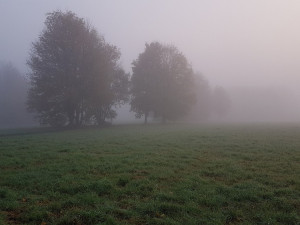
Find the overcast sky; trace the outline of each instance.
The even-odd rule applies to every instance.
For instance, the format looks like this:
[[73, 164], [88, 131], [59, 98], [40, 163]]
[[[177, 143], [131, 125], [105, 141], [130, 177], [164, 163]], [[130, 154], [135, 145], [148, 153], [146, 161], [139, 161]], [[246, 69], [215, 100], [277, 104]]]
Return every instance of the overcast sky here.
[[47, 0], [0, 0], [0, 61], [10, 61], [22, 71], [26, 68], [25, 64], [31, 43], [36, 40], [44, 26], [45, 14], [54, 10], [71, 10], [81, 17], [85, 18], [105, 37], [106, 41], [119, 47], [122, 53], [122, 66], [131, 73], [131, 63], [144, 49], [145, 42], [157, 41], [174, 44], [185, 54], [195, 70], [200, 72], [214, 85], [221, 85], [226, 87], [237, 86], [262, 86], [287, 87], [297, 91], [300, 84], [300, 0], [294, 0], [171, 0]]

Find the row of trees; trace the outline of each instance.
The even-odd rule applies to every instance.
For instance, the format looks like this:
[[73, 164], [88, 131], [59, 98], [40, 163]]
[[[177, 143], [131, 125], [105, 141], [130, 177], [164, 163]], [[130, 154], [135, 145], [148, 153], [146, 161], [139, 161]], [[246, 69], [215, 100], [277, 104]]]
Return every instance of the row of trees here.
[[31, 85], [28, 104], [30, 110], [37, 113], [40, 123], [55, 126], [77, 126], [94, 123], [103, 124], [106, 120], [116, 117], [115, 106], [128, 101], [130, 96], [131, 110], [135, 112], [137, 117], [145, 116], [145, 123], [151, 111], [155, 117], [161, 117], [163, 121], [176, 119], [186, 114], [196, 101], [193, 79], [193, 71], [184, 55], [171, 45], [163, 45], [157, 42], [146, 45], [145, 51], [139, 55], [138, 59], [133, 62], [133, 73], [131, 79], [118, 64], [120, 57], [120, 52], [118, 48], [105, 42], [104, 38], [98, 34], [96, 30], [72, 12], [55, 11], [47, 15], [44, 30], [37, 41], [33, 45], [28, 64], [32, 71], [30, 75]]
[[195, 77], [195, 85], [197, 90], [196, 93], [197, 102], [193, 105], [191, 110], [188, 114], [185, 119], [189, 121], [206, 121], [210, 119], [213, 120], [222, 120], [228, 113], [231, 107], [231, 101], [230, 97], [227, 92], [223, 87], [219, 86], [215, 87], [211, 87], [208, 81], [198, 72]]
[[197, 99], [202, 99], [197, 94], [201, 88], [196, 80], [193, 70], [186, 58], [175, 46], [162, 44], [158, 42], [146, 44], [145, 49], [132, 64], [132, 76], [124, 72], [119, 63], [120, 53], [118, 48], [106, 42], [102, 36], [84, 20], [71, 12], [55, 11], [47, 15], [44, 29], [38, 39], [33, 44], [28, 63], [31, 70], [29, 74], [30, 86], [27, 103], [29, 111], [36, 114], [40, 123], [53, 126], [79, 126], [87, 124], [103, 124], [116, 117], [116, 107], [127, 102], [131, 104], [131, 109], [138, 118], [144, 116], [146, 124], [150, 115], [160, 119], [164, 122], [168, 120], [174, 120], [184, 116], [196, 108]]

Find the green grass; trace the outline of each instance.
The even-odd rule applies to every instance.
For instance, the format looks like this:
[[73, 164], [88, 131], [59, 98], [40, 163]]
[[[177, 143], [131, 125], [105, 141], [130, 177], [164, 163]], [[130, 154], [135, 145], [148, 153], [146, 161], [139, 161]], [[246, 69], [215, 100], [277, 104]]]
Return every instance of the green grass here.
[[0, 136], [0, 224], [156, 224], [209, 224], [213, 225], [222, 224], [300, 224], [300, 125], [284, 125], [280, 126], [270, 125], [235, 126], [209, 125], [157, 125], [153, 126], [127, 125], [100, 129], [91, 129], [24, 134], [13, 135], [11, 131], [8, 136]]

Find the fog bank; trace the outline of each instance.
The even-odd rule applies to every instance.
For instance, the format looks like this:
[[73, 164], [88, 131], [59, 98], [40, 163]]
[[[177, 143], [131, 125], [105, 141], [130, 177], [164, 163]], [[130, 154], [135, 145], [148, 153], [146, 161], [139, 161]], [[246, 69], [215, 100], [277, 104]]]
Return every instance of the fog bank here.
[[226, 120], [234, 122], [300, 122], [300, 116], [299, 93], [296, 92], [287, 88], [279, 87], [236, 87], [228, 89], [231, 99], [232, 103], [230, 111], [227, 116]]

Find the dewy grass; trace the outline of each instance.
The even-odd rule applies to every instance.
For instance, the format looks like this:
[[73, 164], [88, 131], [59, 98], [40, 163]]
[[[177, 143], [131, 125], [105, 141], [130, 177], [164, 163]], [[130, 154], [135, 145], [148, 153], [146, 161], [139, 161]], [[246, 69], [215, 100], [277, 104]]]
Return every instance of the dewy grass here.
[[23, 132], [17, 135], [5, 135], [3, 130], [0, 139], [0, 224], [214, 224], [299, 224], [300, 198], [300, 126], [284, 125], [280, 126], [262, 125], [253, 126], [183, 125], [158, 125], [152, 126], [127, 125], [100, 129], [88, 129], [27, 134]]

